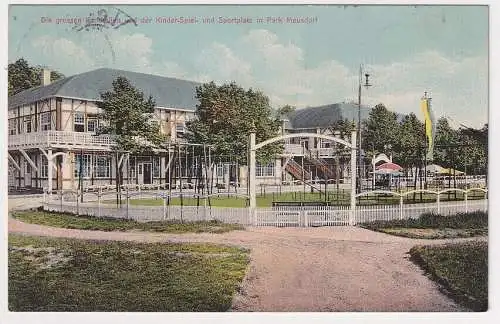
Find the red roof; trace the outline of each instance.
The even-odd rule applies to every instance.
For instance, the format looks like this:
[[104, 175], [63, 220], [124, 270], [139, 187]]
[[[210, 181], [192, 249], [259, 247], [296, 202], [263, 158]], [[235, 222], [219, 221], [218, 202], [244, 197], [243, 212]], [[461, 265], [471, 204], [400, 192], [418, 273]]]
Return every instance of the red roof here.
[[385, 163], [384, 163], [376, 167], [376, 170], [383, 170], [399, 171], [403, 169], [402, 167], [397, 164], [389, 162]]

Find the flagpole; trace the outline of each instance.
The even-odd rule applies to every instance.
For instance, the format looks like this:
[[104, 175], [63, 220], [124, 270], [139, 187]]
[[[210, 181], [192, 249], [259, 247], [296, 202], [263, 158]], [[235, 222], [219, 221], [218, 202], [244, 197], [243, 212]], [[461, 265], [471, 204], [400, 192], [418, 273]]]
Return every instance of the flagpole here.
[[[426, 119], [424, 115], [424, 128], [425, 138], [424, 163], [424, 189], [427, 189], [427, 158], [429, 146], [428, 148], [427, 126], [426, 128], [427, 122], [427, 117]], [[426, 107], [428, 111], [430, 110], [428, 97], [427, 96], [427, 92], [424, 92], [424, 98], [426, 105]]]
[[[425, 141], [424, 159], [424, 189], [427, 189], [427, 170], [426, 172], [427, 164], [427, 149], [428, 151], [427, 138]], [[426, 120], [424, 120], [424, 130], [426, 133]]]

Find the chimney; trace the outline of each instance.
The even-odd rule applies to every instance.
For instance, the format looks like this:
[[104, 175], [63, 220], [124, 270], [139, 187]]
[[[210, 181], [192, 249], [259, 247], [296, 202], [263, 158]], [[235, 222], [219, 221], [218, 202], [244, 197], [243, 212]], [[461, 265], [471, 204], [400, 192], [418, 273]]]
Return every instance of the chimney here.
[[41, 80], [42, 84], [40, 85], [44, 86], [49, 85], [51, 82], [51, 72], [49, 69], [45, 68], [43, 68], [41, 74]]

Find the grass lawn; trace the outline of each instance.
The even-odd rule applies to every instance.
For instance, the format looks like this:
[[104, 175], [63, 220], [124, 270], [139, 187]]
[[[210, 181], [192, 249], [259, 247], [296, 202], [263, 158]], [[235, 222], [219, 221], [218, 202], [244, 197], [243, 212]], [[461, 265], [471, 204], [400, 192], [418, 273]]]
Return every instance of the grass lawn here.
[[424, 214], [416, 219], [395, 220], [387, 221], [377, 221], [360, 224], [361, 227], [393, 235], [412, 238], [433, 239], [454, 238], [478, 236], [486, 236], [488, 233], [488, 214], [484, 212], [471, 212], [469, 213], [461, 213], [450, 216], [444, 216], [432, 214]]
[[199, 233], [203, 232], [216, 233], [222, 233], [234, 230], [243, 230], [244, 226], [237, 224], [229, 224], [216, 221], [210, 221], [188, 222], [183, 223], [177, 222], [149, 222], [143, 223], [130, 220], [107, 218], [100, 218], [84, 216], [77, 216], [69, 214], [38, 211], [20, 211], [12, 213], [13, 217], [23, 222], [65, 228], [89, 230], [114, 231], [128, 231], [135, 230], [155, 232], [176, 233]]
[[486, 311], [488, 308], [488, 247], [487, 242], [467, 242], [465, 243], [452, 244], [433, 246], [419, 246], [413, 247], [410, 251], [411, 259], [420, 266], [436, 281], [444, 287], [446, 292], [457, 302], [475, 311]]
[[[243, 197], [235, 197], [222, 193], [218, 196], [210, 197], [210, 202], [204, 199], [200, 199], [189, 197], [183, 197], [182, 201], [179, 197], [171, 197], [169, 204], [177, 206], [183, 205], [186, 206], [205, 206], [220, 207], [241, 208], [248, 207], [247, 199]], [[271, 207], [273, 201], [325, 201], [325, 195], [320, 196], [319, 193], [312, 193], [308, 192], [304, 193], [298, 193], [287, 192], [280, 195], [270, 193], [261, 196], [257, 195], [256, 199], [257, 207]], [[130, 199], [130, 205], [155, 206], [159, 206], [163, 205], [163, 200], [160, 198], [147, 198], [143, 199]], [[339, 203], [344, 204], [349, 204], [348, 196], [339, 196]], [[116, 204], [116, 200], [112, 199], [107, 199], [102, 201], [103, 203], [112, 204]], [[330, 195], [330, 201], [335, 201], [335, 196], [332, 192]], [[245, 194], [243, 190], [241, 194]]]
[[[220, 192], [220, 195], [212, 197], [208, 200], [189, 197], [183, 197], [182, 201], [179, 197], [171, 198], [169, 204], [177, 206], [181, 205], [188, 206], [205, 206], [219, 207], [242, 208], [247, 206], [247, 199], [242, 197], [234, 197]], [[317, 192], [313, 193], [309, 192], [285, 192], [281, 193], [267, 193], [264, 195], [257, 195], [256, 199], [257, 207], [264, 208], [272, 206], [272, 202], [288, 201], [321, 202], [325, 202], [325, 195]], [[388, 195], [370, 195], [358, 198], [358, 204], [363, 205], [374, 205], [399, 204], [399, 197]], [[348, 191], [340, 191], [338, 192], [329, 192], [326, 201], [333, 205], [350, 205], [350, 196]], [[130, 205], [153, 206], [162, 206], [164, 201], [160, 198], [152, 198], [145, 192], [145, 199], [130, 199]], [[431, 203], [436, 202], [436, 195], [424, 193], [421, 199], [419, 193], [413, 200], [413, 195], [406, 196], [403, 203]], [[472, 192], [467, 199], [481, 199], [485, 196], [480, 192]], [[442, 194], [441, 201], [455, 200], [453, 194], [448, 198], [447, 194]], [[106, 199], [101, 202], [108, 204], [116, 204], [116, 199]], [[457, 193], [457, 200], [463, 200], [463, 194]], [[241, 191], [242, 195], [246, 192]]]
[[230, 308], [233, 295], [244, 277], [249, 260], [248, 251], [233, 247], [204, 244], [147, 244], [124, 242], [75, 240], [9, 235], [8, 280], [9, 311], [70, 311], [151, 312], [174, 311], [182, 312], [197, 311], [225, 311]]

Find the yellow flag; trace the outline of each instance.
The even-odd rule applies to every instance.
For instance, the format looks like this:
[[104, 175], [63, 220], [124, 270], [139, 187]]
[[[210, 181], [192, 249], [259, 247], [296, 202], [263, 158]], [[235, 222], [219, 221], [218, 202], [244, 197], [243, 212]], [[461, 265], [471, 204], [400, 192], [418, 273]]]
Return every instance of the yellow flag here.
[[434, 130], [435, 128], [433, 114], [431, 110], [430, 102], [430, 98], [425, 97], [421, 99], [421, 109], [424, 116], [425, 127], [425, 131], [428, 142], [428, 146], [427, 159], [429, 160], [433, 160], [434, 135]]

